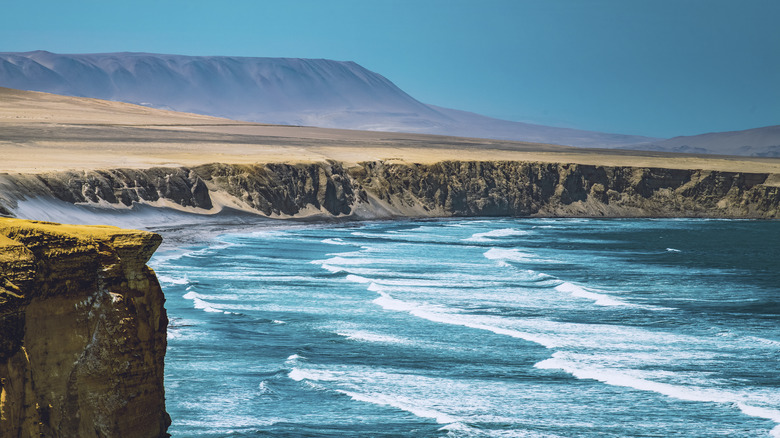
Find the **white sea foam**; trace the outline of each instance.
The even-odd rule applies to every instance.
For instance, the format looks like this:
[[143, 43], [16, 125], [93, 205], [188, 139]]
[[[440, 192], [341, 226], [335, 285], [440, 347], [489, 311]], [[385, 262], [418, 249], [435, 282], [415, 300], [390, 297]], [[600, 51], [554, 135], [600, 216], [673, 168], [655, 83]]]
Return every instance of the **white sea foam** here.
[[327, 271], [334, 273], [341, 273], [339, 272], [354, 274], [362, 276], [379, 276], [389, 274], [387, 269], [372, 268], [368, 268], [351, 266], [340, 266], [324, 264], [320, 266]]
[[603, 306], [632, 306], [631, 304], [612, 298], [607, 295], [594, 292], [569, 282], [564, 282], [555, 287], [555, 290], [560, 292], [567, 293], [575, 297], [586, 298], [595, 301], [595, 304]]
[[186, 278], [175, 278], [170, 276], [164, 275], [157, 275], [158, 280], [162, 283], [181, 285], [188, 284], [189, 280]]
[[203, 310], [207, 312], [218, 313], [231, 313], [219, 309], [214, 307], [209, 303], [205, 301], [198, 298], [193, 298], [194, 308]]
[[681, 250], [673, 248], [666, 248], [667, 253], [668, 252], [677, 253], [683, 252]]
[[375, 280], [357, 275], [350, 274], [345, 277], [346, 280], [351, 282], [365, 284], [371, 283]]
[[231, 312], [225, 311], [216, 307], [211, 303], [204, 300], [201, 295], [191, 290], [182, 296], [183, 298], [192, 300], [193, 302], [194, 308], [206, 311], [204, 312], [231, 314]]
[[524, 262], [533, 261], [534, 255], [514, 249], [491, 248], [483, 254], [485, 257], [491, 260], [510, 261]]
[[422, 306], [396, 299], [384, 292], [379, 291], [380, 297], [376, 298], [373, 302], [387, 310], [407, 312], [414, 316], [434, 322], [457, 325], [482, 330], [490, 331], [496, 334], [508, 336], [534, 342], [549, 348], [557, 346], [557, 342], [552, 338], [532, 333], [505, 328], [485, 323], [486, 317], [461, 314], [456, 313], [453, 309], [448, 309], [440, 307], [426, 306]]
[[293, 354], [289, 356], [288, 357], [285, 362], [288, 366], [291, 365], [297, 364], [300, 360], [304, 360], [305, 358], [297, 354]]
[[339, 238], [327, 238], [320, 241], [323, 243], [334, 245], [350, 245], [350, 243], [346, 242]]
[[184, 297], [182, 298], [189, 299], [193, 300], [191, 299], [201, 298], [201, 296], [197, 293], [193, 291], [189, 288], [187, 288], [188, 292], [182, 296]]
[[512, 228], [508, 228], [504, 229], [500, 229], [494, 230], [488, 232], [476, 233], [470, 237], [462, 240], [469, 242], [490, 242], [495, 240], [494, 238], [528, 235], [530, 232], [523, 230], [519, 230]]
[[381, 296], [372, 301], [378, 305], [387, 310], [410, 312], [418, 308], [415, 305], [393, 298], [384, 292], [378, 291], [376, 286], [374, 286], [373, 291], [377, 291]]
[[377, 285], [387, 286], [387, 290], [407, 290], [411, 289], [442, 290], [444, 291], [469, 287], [484, 287], [493, 284], [501, 283], [484, 279], [474, 278], [470, 278], [466, 276], [450, 275], [441, 275], [439, 276], [430, 276], [430, 278], [398, 278], [364, 279], [364, 283], [370, 282]]
[[[302, 382], [312, 381], [317, 382], [332, 382], [333, 387], [315, 387], [319, 389], [326, 389], [346, 395], [356, 401], [391, 407], [405, 411], [421, 418], [430, 418], [441, 424], [449, 424], [463, 422], [463, 420], [426, 405], [426, 400], [415, 397], [407, 396], [392, 390], [409, 386], [416, 388], [434, 386], [441, 382], [437, 380], [413, 375], [390, 373], [367, 370], [357, 373], [331, 370], [307, 369], [295, 367], [288, 374], [289, 378], [295, 381]], [[366, 390], [371, 387], [379, 387], [378, 391]]]
[[492, 248], [484, 253], [485, 257], [491, 260], [495, 260], [499, 262], [504, 262], [508, 261], [522, 263], [559, 263], [559, 261], [539, 257], [533, 254], [521, 251], [517, 249]]
[[346, 337], [347, 339], [364, 342], [409, 345], [414, 344], [414, 341], [394, 336], [358, 330], [352, 331], [348, 331], [337, 331], [338, 335]]
[[346, 272], [345, 268], [326, 264], [322, 264], [321, 267], [326, 270], [332, 273]]
[[198, 292], [195, 292], [191, 285], [186, 289], [188, 292], [182, 296], [186, 299], [191, 299], [198, 298], [202, 300], [229, 300], [238, 301], [250, 299], [255, 297], [251, 295], [227, 294], [228, 293], [213, 294], [206, 294]]
[[298, 381], [308, 380], [317, 381], [338, 381], [343, 374], [344, 373], [333, 372], [322, 370], [305, 369], [294, 367], [288, 373], [288, 377], [293, 380]]
[[343, 390], [335, 390], [338, 392], [346, 395], [357, 401], [392, 407], [411, 413], [416, 416], [422, 418], [429, 418], [434, 420], [440, 424], [448, 424], [461, 422], [460, 420], [445, 413], [429, 408], [416, 405], [414, 401], [397, 395], [390, 396], [376, 393], [366, 394]]
[[277, 393], [268, 385], [267, 381], [263, 380], [258, 386], [258, 390], [261, 395], [271, 395]]
[[752, 417], [768, 419], [778, 424], [770, 431], [770, 435], [776, 438], [780, 438], [780, 410], [773, 409], [753, 406], [745, 404], [737, 401], [736, 406], [745, 414]]
[[534, 367], [540, 369], [558, 369], [566, 372], [580, 379], [587, 379], [599, 381], [612, 386], [618, 386], [657, 393], [673, 398], [686, 401], [720, 403], [727, 403], [738, 407], [745, 415], [771, 420], [778, 424], [771, 432], [773, 436], [777, 436], [780, 431], [780, 411], [775, 409], [754, 406], [743, 400], [737, 395], [723, 391], [697, 387], [664, 383], [633, 376], [624, 371], [608, 368], [586, 366], [560, 358], [564, 353], [556, 352], [553, 357], [537, 363]]
[[366, 265], [384, 262], [393, 262], [389, 260], [383, 261], [369, 258], [336, 256], [325, 260], [315, 260], [309, 263], [324, 265], [324, 264], [331, 265], [344, 265], [348, 266], [357, 265]]

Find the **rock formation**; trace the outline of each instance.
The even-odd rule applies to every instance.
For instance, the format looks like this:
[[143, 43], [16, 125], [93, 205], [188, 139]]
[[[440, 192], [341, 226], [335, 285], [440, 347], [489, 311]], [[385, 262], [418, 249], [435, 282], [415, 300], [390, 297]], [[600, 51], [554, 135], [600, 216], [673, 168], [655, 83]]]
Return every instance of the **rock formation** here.
[[162, 240], [158, 234], [108, 227], [69, 226], [13, 219], [0, 219], [0, 437], [164, 437], [170, 420], [165, 410], [163, 376], [167, 321], [163, 294], [152, 270], [145, 265]]
[[673, 169], [510, 161], [450, 161], [428, 164], [371, 161], [350, 167], [334, 162], [298, 164], [269, 164], [247, 165], [211, 164], [188, 168], [119, 169], [99, 171], [49, 173], [38, 175], [0, 175], [0, 214], [12, 215], [18, 203], [31, 198], [53, 199], [79, 205], [123, 208], [139, 203], [158, 205], [160, 201], [201, 213], [227, 206], [266, 216], [299, 216], [315, 213], [325, 217], [346, 217], [359, 218], [482, 216], [662, 217], [780, 218], [780, 175], [763, 173], [744, 173], [688, 169]]
[[386, 204], [398, 209], [421, 208], [428, 216], [530, 216], [553, 217], [711, 217], [734, 218], [780, 218], [780, 187], [775, 182], [778, 175], [697, 170], [602, 166], [571, 164], [526, 162], [444, 162], [428, 165], [369, 163], [351, 170], [351, 174], [364, 190]]

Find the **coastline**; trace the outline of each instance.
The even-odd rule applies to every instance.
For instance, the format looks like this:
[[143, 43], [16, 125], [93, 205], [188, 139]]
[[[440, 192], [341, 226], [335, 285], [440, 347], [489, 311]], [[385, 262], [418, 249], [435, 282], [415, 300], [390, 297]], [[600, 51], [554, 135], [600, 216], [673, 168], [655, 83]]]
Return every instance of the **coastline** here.
[[[779, 220], [780, 216], [780, 160], [572, 148], [553, 145], [435, 136], [248, 124], [149, 109], [126, 104], [0, 89], [0, 96], [15, 95], [14, 99], [0, 100], [0, 129], [9, 134], [0, 140], [0, 205], [0, 216], [81, 224], [110, 224], [128, 228], [142, 228], [165, 236], [156, 256], [162, 257], [192, 245], [206, 245], [223, 235], [263, 231], [392, 222], [514, 219], [664, 219], [687, 218]], [[149, 313], [159, 315], [165, 312], [155, 274], [144, 271], [150, 285], [133, 292], [157, 297]], [[52, 270], [90, 270], [97, 262], [85, 256], [51, 266]], [[74, 321], [58, 330], [64, 334], [82, 332]], [[78, 292], [109, 297], [102, 289], [90, 287]], [[80, 252], [70, 239], [62, 249], [65, 254]], [[13, 323], [17, 308], [0, 318], [1, 323]], [[131, 324], [145, 324], [144, 315], [130, 316]], [[99, 252], [88, 244], [90, 256], [110, 254], [108, 249]], [[43, 418], [47, 414], [41, 410], [24, 418]], [[104, 271], [97, 270], [95, 284], [102, 284]], [[59, 386], [46, 389], [62, 395], [68, 392]], [[17, 402], [26, 396], [25, 390], [16, 389]], [[152, 373], [162, 374], [162, 357]], [[46, 373], [69, 373], [51, 366]], [[43, 342], [48, 336], [39, 336], [26, 342]], [[113, 357], [113, 350], [107, 348], [98, 353]], [[96, 411], [92, 407], [79, 414], [85, 417]], [[122, 263], [106, 263], [106, 272]], [[120, 330], [122, 324], [112, 324], [106, 330]], [[158, 325], [155, 336], [168, 336]], [[163, 398], [162, 387], [150, 395]], [[164, 404], [153, 416], [165, 415]], [[132, 271], [128, 284], [141, 274]], [[129, 341], [116, 348], [132, 348]], [[151, 354], [147, 347], [137, 350]]]

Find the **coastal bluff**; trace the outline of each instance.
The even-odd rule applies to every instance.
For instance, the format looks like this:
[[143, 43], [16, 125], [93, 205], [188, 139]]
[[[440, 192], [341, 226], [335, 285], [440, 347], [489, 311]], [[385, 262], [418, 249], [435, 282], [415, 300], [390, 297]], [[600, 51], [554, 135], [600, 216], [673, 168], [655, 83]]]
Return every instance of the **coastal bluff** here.
[[165, 410], [163, 374], [168, 319], [163, 305], [165, 300], [155, 274], [146, 264], [163, 239], [157, 234], [105, 226], [78, 226], [0, 218], [0, 437], [164, 437], [171, 420]]
[[[379, 219], [401, 217], [690, 217], [772, 219], [780, 217], [780, 174], [776, 173], [521, 161], [445, 161], [426, 163], [385, 160], [361, 162], [353, 165], [331, 160], [305, 163], [209, 164], [187, 167], [168, 167], [48, 172], [37, 174], [0, 174], [0, 215], [52, 220], [61, 220], [73, 211], [109, 211], [130, 213], [139, 206], [175, 209], [202, 216], [216, 214], [226, 209], [271, 218], [318, 218]], [[47, 210], [56, 210], [60, 216], [47, 216]]]

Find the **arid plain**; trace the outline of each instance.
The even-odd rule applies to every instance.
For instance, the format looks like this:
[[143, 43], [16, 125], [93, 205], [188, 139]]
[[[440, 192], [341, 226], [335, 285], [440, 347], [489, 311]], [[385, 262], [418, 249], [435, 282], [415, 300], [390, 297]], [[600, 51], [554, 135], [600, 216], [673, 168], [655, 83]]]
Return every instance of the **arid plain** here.
[[585, 149], [545, 144], [414, 134], [329, 129], [249, 123], [193, 114], [161, 110], [125, 103], [0, 88], [0, 172], [33, 173], [50, 171], [113, 168], [146, 168], [154, 166], [191, 166], [215, 162], [238, 164], [282, 162], [295, 163], [334, 160], [348, 165], [364, 161], [382, 160], [426, 164], [450, 160], [479, 161], [520, 161], [598, 165], [713, 170], [736, 172], [780, 173], [780, 159], [677, 154], [607, 149]]

